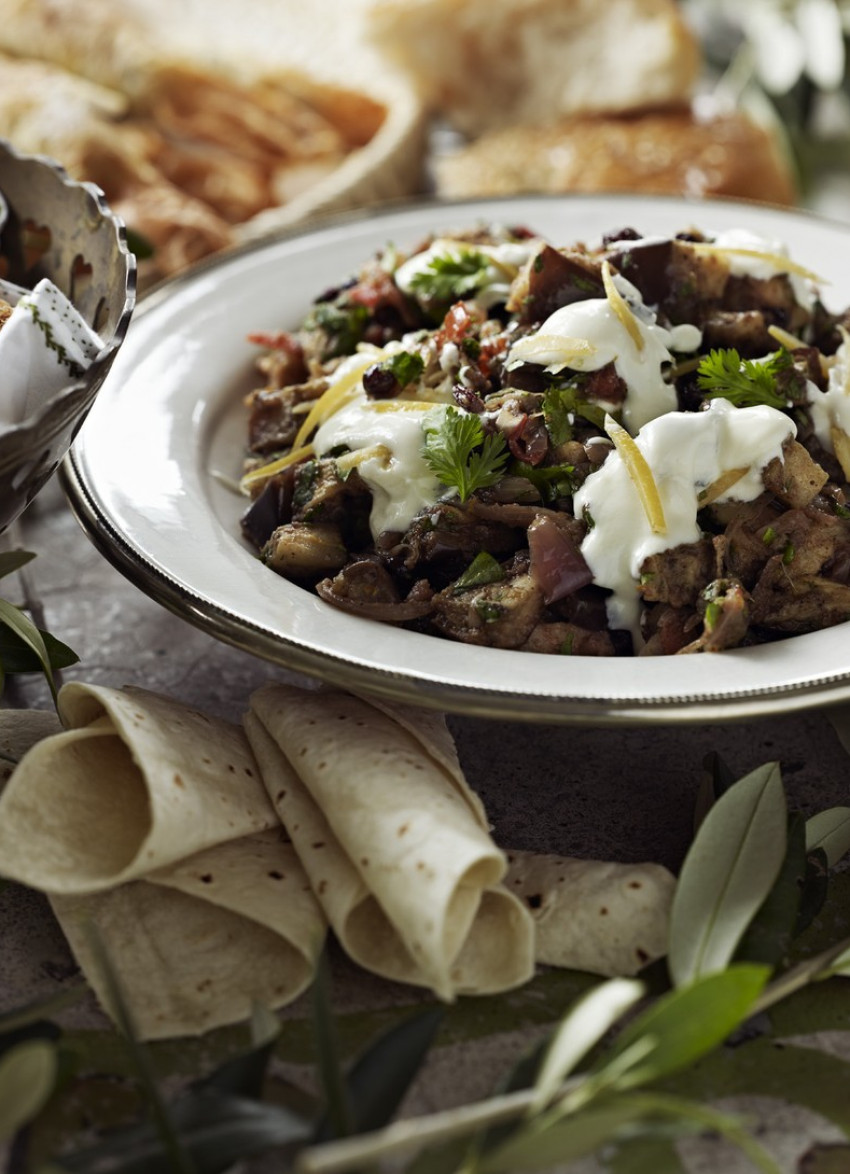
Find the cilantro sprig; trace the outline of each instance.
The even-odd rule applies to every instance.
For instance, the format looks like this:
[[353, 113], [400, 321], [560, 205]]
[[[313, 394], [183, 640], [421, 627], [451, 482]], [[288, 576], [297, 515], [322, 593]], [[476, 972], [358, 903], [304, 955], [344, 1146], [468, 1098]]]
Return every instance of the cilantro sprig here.
[[463, 413], [449, 406], [438, 424], [426, 421], [423, 425], [425, 440], [423, 454], [429, 468], [447, 487], [456, 489], [462, 503], [476, 490], [495, 484], [502, 475], [509, 455], [504, 437], [499, 433], [485, 435], [481, 420], [474, 414]]
[[700, 361], [697, 371], [699, 388], [710, 398], [723, 398], [740, 407], [765, 405], [780, 410], [786, 409], [788, 405], [787, 397], [778, 389], [777, 376], [792, 365], [791, 354], [783, 347], [766, 359], [760, 361], [742, 359], [736, 348], [714, 349]]
[[411, 278], [410, 287], [418, 297], [428, 302], [449, 302], [472, 296], [487, 285], [489, 280], [490, 259], [481, 252], [469, 247], [461, 247], [453, 251], [442, 254], [434, 254], [425, 266]]

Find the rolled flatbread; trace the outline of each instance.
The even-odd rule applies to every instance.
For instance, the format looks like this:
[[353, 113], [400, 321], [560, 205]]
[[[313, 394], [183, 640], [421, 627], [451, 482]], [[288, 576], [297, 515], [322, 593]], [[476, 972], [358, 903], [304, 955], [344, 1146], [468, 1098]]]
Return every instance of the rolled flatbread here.
[[666, 954], [670, 909], [676, 880], [664, 866], [652, 863], [623, 864], [510, 851], [506, 886], [522, 899], [534, 918], [536, 929], [536, 957], [538, 962], [612, 977], [633, 975], [649, 963]]
[[411, 711], [402, 709], [400, 721], [390, 716], [393, 708], [334, 691], [306, 691], [275, 684], [255, 692], [244, 724], [273, 804], [289, 834], [330, 923], [348, 954], [363, 967], [392, 979], [428, 986], [446, 1001], [461, 993], [491, 993], [519, 985], [533, 975], [533, 922], [522, 904], [500, 884], [507, 862], [488, 834], [480, 804], [470, 791], [444, 738], [431, 742], [425, 726], [410, 730]]
[[36, 744], [22, 759], [0, 798], [0, 869], [4, 876], [51, 894], [85, 894], [109, 889], [195, 854], [211, 846], [279, 826], [243, 730], [231, 723], [215, 720], [172, 699], [137, 688], [118, 690], [72, 682], [60, 690], [59, 710], [67, 730]]
[[110, 891], [82, 897], [53, 896], [50, 902], [80, 967], [106, 1010], [114, 1017], [116, 1012], [92, 935], [93, 927], [115, 972], [139, 1038], [150, 1039], [197, 1034], [247, 1018], [255, 1001], [273, 1009], [293, 1001], [312, 981], [326, 932], [326, 921], [293, 848], [278, 828], [219, 845]]

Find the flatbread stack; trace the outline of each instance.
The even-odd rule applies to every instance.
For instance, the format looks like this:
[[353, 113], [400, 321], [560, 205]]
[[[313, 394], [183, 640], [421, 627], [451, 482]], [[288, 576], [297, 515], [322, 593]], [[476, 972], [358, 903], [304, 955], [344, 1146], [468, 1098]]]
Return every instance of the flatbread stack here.
[[614, 866], [502, 851], [492, 840], [482, 803], [467, 785], [443, 717], [333, 691], [270, 685], [253, 694], [243, 727], [211, 718], [168, 698], [136, 688], [116, 690], [73, 682], [60, 691], [61, 732], [49, 718], [19, 731], [0, 722], [0, 745], [10, 757], [33, 741], [0, 794], [0, 874], [46, 893], [74, 954], [107, 1012], [116, 1013], [101, 957], [108, 955], [141, 1039], [197, 1034], [247, 1017], [254, 1002], [280, 1008], [310, 985], [329, 926], [353, 961], [379, 976], [425, 987], [442, 999], [509, 990], [529, 980], [538, 961], [606, 974], [631, 973], [664, 952], [673, 878], [658, 865]]

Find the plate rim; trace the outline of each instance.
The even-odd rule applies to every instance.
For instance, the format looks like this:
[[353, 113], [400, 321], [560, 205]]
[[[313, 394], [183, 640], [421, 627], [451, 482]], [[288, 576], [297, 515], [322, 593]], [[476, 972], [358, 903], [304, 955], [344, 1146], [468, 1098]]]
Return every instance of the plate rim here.
[[[61, 480], [73, 514], [101, 554], [132, 582], [163, 607], [221, 640], [290, 671], [300, 672], [340, 687], [466, 715], [553, 724], [625, 725], [712, 722], [746, 719], [841, 702], [850, 697], [850, 670], [808, 683], [791, 683], [725, 695], [693, 695], [634, 698], [575, 697], [566, 694], [534, 693], [424, 678], [408, 666], [397, 668], [360, 664], [341, 654], [313, 648], [256, 624], [183, 585], [154, 565], [116, 529], [89, 483], [77, 450], [86, 442], [84, 429], [62, 466]], [[611, 204], [673, 205], [678, 209], [699, 209], [703, 218], [712, 207], [764, 211], [838, 232], [850, 239], [850, 225], [805, 209], [789, 209], [738, 200], [708, 200], [694, 197], [648, 196], [625, 193], [521, 193], [515, 196], [438, 200], [429, 198], [407, 199], [322, 218], [231, 248], [156, 286], [138, 304], [135, 318], [142, 319], [186, 286], [249, 255], [278, 248], [293, 240], [317, 237], [334, 230], [410, 214], [527, 204], [572, 204], [602, 201]]]

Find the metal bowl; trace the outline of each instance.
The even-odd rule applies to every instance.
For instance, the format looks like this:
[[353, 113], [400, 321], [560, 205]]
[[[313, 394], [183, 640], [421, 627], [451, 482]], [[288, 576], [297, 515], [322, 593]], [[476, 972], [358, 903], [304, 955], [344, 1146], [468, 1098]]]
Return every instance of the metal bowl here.
[[125, 336], [135, 302], [136, 260], [128, 248], [123, 222], [110, 211], [99, 188], [92, 184], [73, 181], [59, 164], [47, 158], [22, 154], [7, 142], [0, 140], [0, 190], [5, 206], [0, 206], [0, 276], [29, 289], [45, 276], [60, 288], [105, 344], [83, 376], [59, 390], [37, 412], [17, 424], [0, 431], [0, 531], [8, 526], [28, 505], [61, 463], [85, 418]]

